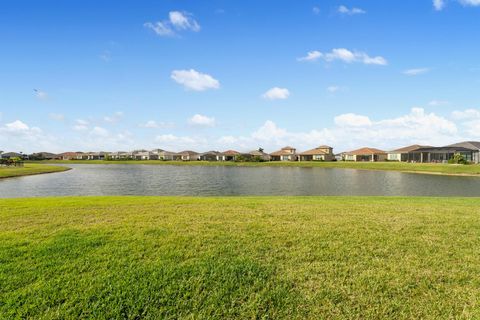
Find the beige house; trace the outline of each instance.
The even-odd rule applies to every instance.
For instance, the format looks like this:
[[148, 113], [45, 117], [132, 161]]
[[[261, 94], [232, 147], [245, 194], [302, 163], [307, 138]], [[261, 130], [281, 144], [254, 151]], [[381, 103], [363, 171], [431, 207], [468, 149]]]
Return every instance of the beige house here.
[[188, 150], [177, 153], [180, 155], [180, 159], [183, 161], [195, 161], [199, 159], [199, 153], [192, 151]]
[[220, 157], [221, 159], [221, 161], [235, 161], [236, 159], [240, 154], [240, 152], [233, 150], [229, 150], [222, 152]]
[[296, 149], [292, 147], [288, 146], [287, 146], [278, 151], [274, 152], [270, 154], [270, 160], [273, 161], [297, 161], [297, 158]]
[[375, 148], [371, 148], [365, 147], [366, 148], [362, 148], [348, 152], [347, 151], [344, 155], [344, 160], [347, 161], [354, 161], [358, 162], [365, 161], [369, 161], [373, 162], [380, 161], [385, 161], [387, 158], [387, 153], [384, 151]]
[[316, 148], [309, 150], [306, 151], [299, 154], [299, 160], [302, 161], [332, 161], [335, 159], [335, 155], [333, 153], [333, 148], [329, 146], [323, 145]]
[[391, 151], [388, 152], [387, 159], [389, 161], [397, 161], [405, 162], [416, 161], [414, 162], [421, 160], [416, 158], [414, 153], [412, 153], [412, 152], [422, 148], [430, 148], [430, 146], [423, 146], [415, 144], [416, 145], [413, 145], [401, 148]]

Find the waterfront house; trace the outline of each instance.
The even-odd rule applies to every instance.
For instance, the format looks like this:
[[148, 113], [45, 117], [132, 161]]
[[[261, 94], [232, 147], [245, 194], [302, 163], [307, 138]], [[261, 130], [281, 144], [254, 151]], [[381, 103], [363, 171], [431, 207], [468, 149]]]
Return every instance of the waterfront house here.
[[108, 155], [108, 153], [102, 151], [100, 152], [90, 152], [86, 154], [87, 158], [87, 160], [105, 160], [105, 159]]
[[416, 145], [412, 145], [405, 147], [393, 150], [388, 152], [387, 156], [387, 160], [389, 161], [410, 162], [418, 162], [421, 160], [417, 157], [418, 153], [416, 153], [412, 152], [421, 148], [431, 148], [431, 146], [420, 146], [422, 145], [414, 144]]
[[133, 151], [132, 155], [134, 160], [158, 160], [158, 155], [146, 150], [135, 150], [137, 151]]
[[470, 158], [468, 152], [465, 159], [470, 162], [476, 163], [476, 164], [480, 163], [480, 142], [478, 141], [463, 141], [465, 142], [461, 142], [449, 145], [446, 147], [460, 147], [472, 150], [471, 154]]
[[133, 153], [131, 152], [122, 151], [118, 151], [116, 152], [112, 152], [108, 154], [108, 159], [113, 160], [132, 160], [133, 158]]
[[299, 154], [299, 160], [302, 161], [331, 161], [335, 160], [335, 156], [333, 153], [333, 148], [329, 146], [323, 145], [316, 148], [309, 150], [306, 151]]
[[228, 150], [221, 153], [221, 160], [224, 161], [235, 161], [240, 154], [240, 152], [233, 150]]
[[194, 161], [198, 160], [199, 153], [193, 151], [187, 150], [177, 153], [180, 155], [180, 160], [185, 161]]
[[157, 153], [159, 161], [160, 160], [168, 161], [181, 160], [181, 155], [177, 153], [169, 151], [163, 150]]
[[207, 151], [209, 152], [205, 152], [198, 155], [198, 159], [202, 161], [221, 161], [222, 159], [222, 155], [220, 152], [216, 151]]
[[59, 159], [62, 160], [76, 160], [77, 158], [77, 152], [66, 152], [58, 154]]
[[254, 150], [247, 153], [249, 154], [247, 154], [250, 160], [269, 161], [271, 160], [271, 156], [268, 154], [262, 151], [262, 149], [258, 150]]
[[385, 161], [387, 158], [387, 153], [384, 151], [374, 148], [365, 147], [359, 149], [344, 153], [344, 160], [347, 161], [354, 161], [358, 162], [367, 161], [373, 162], [380, 161]]
[[288, 146], [270, 154], [270, 160], [273, 161], [296, 161], [297, 159], [296, 149], [292, 147]]
[[455, 154], [459, 153], [463, 156], [465, 160], [470, 162], [474, 161], [474, 158], [478, 159], [478, 155], [474, 155], [479, 152], [469, 148], [464, 147], [460, 146], [453, 145], [449, 146], [439, 147], [434, 147], [420, 148], [416, 150], [409, 152], [412, 154], [411, 157], [415, 158], [417, 162], [426, 163], [445, 163], [449, 160], [453, 158]]
[[28, 157], [28, 156], [21, 153], [11, 152], [4, 152], [6, 153], [2, 153], [0, 156], [3, 159], [18, 158], [27, 159]]
[[34, 154], [30, 155], [30, 159], [35, 160], [48, 160], [61, 159], [61, 156], [58, 155], [53, 153], [47, 152], [40, 152], [36, 153], [32, 153]]

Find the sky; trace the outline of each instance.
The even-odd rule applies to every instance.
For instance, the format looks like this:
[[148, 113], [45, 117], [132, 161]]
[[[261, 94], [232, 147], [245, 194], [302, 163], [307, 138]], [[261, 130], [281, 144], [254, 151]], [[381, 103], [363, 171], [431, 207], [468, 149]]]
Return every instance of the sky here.
[[0, 15], [0, 150], [22, 152], [111, 151], [159, 148], [174, 151], [189, 149], [200, 151], [233, 149], [246, 152], [261, 147], [271, 152], [289, 144], [301, 151], [325, 144], [331, 145], [338, 152], [369, 146], [387, 150], [412, 144], [443, 145], [465, 140], [480, 140], [480, 0], [365, 0], [361, 1], [311, 0], [228, 0], [100, 1], [3, 0]]

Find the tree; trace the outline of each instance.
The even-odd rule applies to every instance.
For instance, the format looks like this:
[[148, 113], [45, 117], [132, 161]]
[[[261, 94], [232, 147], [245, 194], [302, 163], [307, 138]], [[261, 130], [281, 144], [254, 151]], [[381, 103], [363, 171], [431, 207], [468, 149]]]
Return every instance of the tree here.
[[449, 163], [456, 164], [467, 164], [467, 162], [463, 155], [459, 153], [455, 153], [452, 159], [449, 160]]

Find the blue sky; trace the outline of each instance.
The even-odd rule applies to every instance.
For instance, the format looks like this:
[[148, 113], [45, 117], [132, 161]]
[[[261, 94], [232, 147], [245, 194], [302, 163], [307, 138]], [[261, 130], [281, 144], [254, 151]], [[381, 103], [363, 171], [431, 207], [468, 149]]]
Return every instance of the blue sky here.
[[302, 150], [329, 143], [338, 151], [367, 146], [389, 149], [413, 143], [441, 145], [456, 141], [480, 139], [480, 58], [480, 0], [338, 1], [234, 0], [216, 1], [16, 1], [4, 1], [0, 13], [0, 150], [29, 152], [38, 151], [106, 150], [111, 151], [144, 148], [219, 150], [229, 149], [248, 150], [261, 146], [271, 151], [288, 144]]

